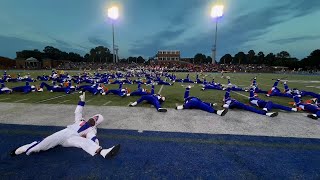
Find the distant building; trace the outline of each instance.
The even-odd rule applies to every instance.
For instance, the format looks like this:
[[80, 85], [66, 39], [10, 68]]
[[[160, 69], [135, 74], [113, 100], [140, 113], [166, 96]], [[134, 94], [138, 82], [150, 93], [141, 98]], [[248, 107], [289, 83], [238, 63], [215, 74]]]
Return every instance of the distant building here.
[[11, 69], [15, 67], [15, 60], [9, 59], [11, 58], [1, 57], [0, 55], [0, 69]]
[[159, 50], [157, 54], [157, 60], [160, 61], [179, 61], [180, 59], [180, 51], [178, 50]]

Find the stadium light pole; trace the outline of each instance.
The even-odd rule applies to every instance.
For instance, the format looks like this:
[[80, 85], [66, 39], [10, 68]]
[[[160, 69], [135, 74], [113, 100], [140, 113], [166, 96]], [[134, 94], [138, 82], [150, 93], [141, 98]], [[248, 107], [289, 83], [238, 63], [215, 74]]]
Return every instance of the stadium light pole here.
[[218, 23], [218, 19], [222, 17], [223, 16], [223, 12], [224, 6], [222, 5], [214, 5], [211, 10], [211, 16], [214, 20], [215, 18], [216, 23], [215, 34], [214, 45], [212, 51], [212, 65], [215, 61], [216, 63], [216, 59], [217, 43], [217, 39]]
[[112, 21], [112, 28], [113, 44], [113, 63], [117, 63], [115, 61], [115, 51], [114, 36], [114, 24], [117, 19], [118, 19], [119, 15], [119, 10], [117, 6], [113, 6], [109, 8], [108, 11], [108, 16]]

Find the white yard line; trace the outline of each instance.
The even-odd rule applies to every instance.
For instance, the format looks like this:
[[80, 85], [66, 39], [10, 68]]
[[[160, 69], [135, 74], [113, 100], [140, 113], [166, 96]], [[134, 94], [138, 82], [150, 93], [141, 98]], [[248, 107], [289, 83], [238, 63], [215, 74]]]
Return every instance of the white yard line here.
[[232, 92], [244, 97], [249, 98], [250, 98], [250, 97], [235, 91], [232, 91]]
[[15, 101], [13, 102], [15, 103], [25, 101], [31, 99], [29, 98], [25, 98], [27, 99], [23, 99]]
[[2, 98], [4, 99], [0, 99], [0, 101], [5, 100], [11, 99], [9, 98]]
[[71, 100], [67, 100], [63, 101], [56, 104], [62, 104]]
[[95, 97], [92, 98], [86, 101], [86, 103], [91, 102]]
[[[158, 92], [158, 94], [160, 94], [162, 90], [164, 85], [163, 84]], [[166, 82], [167, 77], [165, 80]]]
[[[40, 103], [48, 101], [59, 98], [67, 96], [69, 94], [64, 94], [66, 95], [62, 95], [51, 98], [40, 101], [39, 101], [35, 103]], [[72, 94], [73, 94], [73, 93], [72, 92]]]
[[102, 105], [104, 106], [112, 102], [113, 101], [109, 101], [105, 103]]
[[158, 94], [160, 94], [162, 90], [164, 85], [163, 84], [158, 92]]

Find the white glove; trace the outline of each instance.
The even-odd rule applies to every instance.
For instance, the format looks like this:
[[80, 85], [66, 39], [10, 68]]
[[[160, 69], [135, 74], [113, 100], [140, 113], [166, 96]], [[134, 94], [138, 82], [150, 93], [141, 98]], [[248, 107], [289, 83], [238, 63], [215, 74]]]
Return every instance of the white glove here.
[[83, 94], [79, 96], [80, 100], [84, 102], [85, 102], [85, 92], [83, 92]]

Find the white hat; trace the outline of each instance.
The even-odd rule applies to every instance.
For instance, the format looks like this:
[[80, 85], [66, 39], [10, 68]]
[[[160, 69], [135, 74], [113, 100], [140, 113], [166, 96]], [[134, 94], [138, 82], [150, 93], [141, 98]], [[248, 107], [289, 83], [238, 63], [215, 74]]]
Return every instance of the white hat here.
[[104, 119], [102, 115], [101, 114], [97, 114], [92, 117], [95, 121], [96, 121], [95, 126], [97, 126], [102, 123], [102, 122]]

